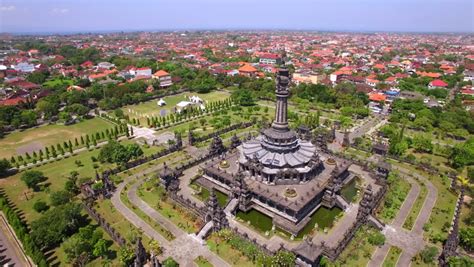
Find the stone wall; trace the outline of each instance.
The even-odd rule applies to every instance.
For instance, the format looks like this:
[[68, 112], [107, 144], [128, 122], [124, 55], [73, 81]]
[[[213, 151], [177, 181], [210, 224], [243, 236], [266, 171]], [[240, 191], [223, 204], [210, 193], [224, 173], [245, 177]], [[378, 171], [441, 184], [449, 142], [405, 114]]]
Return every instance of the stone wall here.
[[120, 246], [122, 247], [126, 245], [126, 241], [109, 223], [93, 208], [91, 204], [85, 202], [84, 201], [83, 206], [87, 213], [98, 223], [111, 238], [113, 240]]

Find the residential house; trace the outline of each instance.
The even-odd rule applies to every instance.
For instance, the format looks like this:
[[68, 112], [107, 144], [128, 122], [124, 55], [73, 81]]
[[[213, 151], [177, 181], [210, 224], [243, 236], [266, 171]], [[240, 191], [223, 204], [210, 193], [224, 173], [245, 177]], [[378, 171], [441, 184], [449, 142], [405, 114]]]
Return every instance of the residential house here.
[[264, 53], [266, 54], [262, 54], [259, 59], [259, 63], [264, 64], [271, 64], [269, 65], [281, 64], [282, 62], [282, 58], [278, 54], [268, 53]]
[[254, 67], [251, 65], [247, 63], [246, 63], [238, 69], [239, 73], [239, 75], [241, 75], [249, 77], [255, 77], [257, 74], [258, 70]]
[[154, 79], [158, 79], [160, 84], [160, 88], [165, 88], [170, 86], [173, 84], [171, 75], [167, 72], [163, 70], [159, 70], [153, 74], [152, 77]]
[[431, 89], [437, 89], [441, 88], [446, 89], [448, 85], [447, 83], [441, 80], [438, 79], [431, 81], [429, 84], [428, 88]]

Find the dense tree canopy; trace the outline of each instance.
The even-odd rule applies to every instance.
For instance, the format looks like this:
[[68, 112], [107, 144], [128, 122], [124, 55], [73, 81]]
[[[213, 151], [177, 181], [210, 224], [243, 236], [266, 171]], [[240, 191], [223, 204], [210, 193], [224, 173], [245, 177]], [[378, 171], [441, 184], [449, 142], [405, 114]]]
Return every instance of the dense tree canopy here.
[[35, 243], [44, 248], [50, 248], [58, 244], [66, 237], [76, 232], [83, 221], [81, 213], [81, 208], [80, 204], [70, 203], [69, 204], [63, 205], [47, 211], [38, 219], [32, 222], [31, 227], [31, 237]]

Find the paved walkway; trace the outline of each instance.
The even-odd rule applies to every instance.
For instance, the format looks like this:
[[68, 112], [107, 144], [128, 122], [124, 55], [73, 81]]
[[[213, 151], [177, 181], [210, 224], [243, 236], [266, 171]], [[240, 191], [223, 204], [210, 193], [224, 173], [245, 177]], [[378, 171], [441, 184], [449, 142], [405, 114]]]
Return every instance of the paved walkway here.
[[198, 256], [202, 256], [215, 266], [230, 266], [230, 265], [208, 249], [206, 245], [202, 245], [199, 240], [184, 232], [138, 197], [136, 193], [137, 188], [143, 181], [138, 182], [133, 185], [128, 193], [129, 200], [143, 211], [148, 216], [153, 219], [175, 235], [176, 238], [171, 242], [167, 240], [152, 228], [148, 223], [144, 221], [125, 205], [120, 198], [120, 193], [128, 182], [137, 177], [143, 176], [151, 171], [147, 170], [138, 174], [129, 177], [121, 184], [117, 188], [111, 200], [116, 209], [129, 221], [138, 228], [142, 230], [144, 234], [153, 239], [157, 240], [164, 249], [163, 257], [172, 257], [182, 266], [195, 266], [194, 261]]
[[[425, 247], [425, 242], [423, 238], [423, 225], [428, 221], [437, 199], [437, 189], [430, 181], [421, 175], [404, 168], [396, 166], [391, 167], [401, 172], [412, 186], [409, 193], [406, 198], [396, 217], [392, 223], [386, 226], [382, 232], [386, 238], [385, 244], [381, 247], [377, 248], [373, 255], [371, 260], [368, 264], [369, 267], [377, 267], [382, 265], [386, 256], [391, 246], [396, 246], [402, 249], [402, 253], [398, 259], [397, 266], [402, 267], [410, 266], [412, 258]], [[428, 192], [422, 208], [419, 213], [411, 231], [403, 228], [403, 225], [420, 193], [420, 185], [410, 176], [414, 176], [421, 181], [427, 186]]]

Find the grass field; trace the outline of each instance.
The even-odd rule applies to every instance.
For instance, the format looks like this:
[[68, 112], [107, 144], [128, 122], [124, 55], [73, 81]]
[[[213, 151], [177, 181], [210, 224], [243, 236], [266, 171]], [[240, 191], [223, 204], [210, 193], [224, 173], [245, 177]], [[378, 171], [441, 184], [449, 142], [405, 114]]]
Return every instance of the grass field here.
[[94, 133], [108, 129], [112, 129], [115, 125], [109, 122], [99, 118], [94, 118], [71, 125], [47, 125], [29, 129], [22, 131], [17, 131], [7, 135], [3, 138], [0, 139], [0, 158], [5, 158], [10, 159], [11, 156], [27, 152], [31, 154], [34, 151], [38, 151], [46, 146], [55, 145], [70, 140], [74, 143], [74, 139], [86, 134]]
[[131, 119], [135, 118], [140, 119], [141, 125], [146, 125], [146, 116], [152, 116], [159, 117], [161, 110], [165, 110], [166, 114], [170, 114], [172, 109], [177, 106], [175, 105], [182, 101], [189, 101], [188, 97], [195, 95], [198, 96], [206, 102], [212, 102], [226, 99], [230, 97], [229, 93], [221, 91], [215, 91], [206, 94], [192, 93], [193, 92], [184, 93], [172, 96], [165, 97], [162, 99], [166, 102], [166, 106], [161, 107], [157, 105], [157, 100], [153, 100], [141, 103], [136, 105], [132, 105], [124, 106], [122, 109], [125, 115], [128, 115]]
[[391, 246], [389, 251], [385, 258], [382, 266], [385, 267], [395, 267], [400, 256], [402, 252], [403, 251], [399, 248], [394, 246]]

